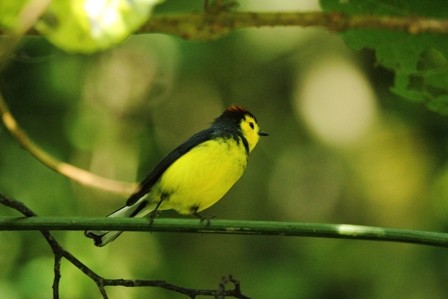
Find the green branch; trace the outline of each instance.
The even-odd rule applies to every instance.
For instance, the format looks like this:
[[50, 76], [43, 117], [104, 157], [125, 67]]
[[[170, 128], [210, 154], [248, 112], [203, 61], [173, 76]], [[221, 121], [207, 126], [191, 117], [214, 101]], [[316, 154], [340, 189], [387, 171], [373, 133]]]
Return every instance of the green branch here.
[[386, 228], [367, 226], [340, 224], [305, 223], [289, 222], [259, 221], [227, 220], [211, 220], [208, 225], [196, 219], [159, 218], [154, 220], [151, 225], [147, 219], [118, 218], [44, 217], [0, 217], [0, 231], [11, 230], [67, 230], [76, 231], [89, 229], [102, 230], [173, 232], [211, 234], [256, 235], [296, 236], [309, 237], [332, 238], [366, 240], [408, 243], [442, 247], [448, 247], [448, 234], [442, 233], [406, 229]]

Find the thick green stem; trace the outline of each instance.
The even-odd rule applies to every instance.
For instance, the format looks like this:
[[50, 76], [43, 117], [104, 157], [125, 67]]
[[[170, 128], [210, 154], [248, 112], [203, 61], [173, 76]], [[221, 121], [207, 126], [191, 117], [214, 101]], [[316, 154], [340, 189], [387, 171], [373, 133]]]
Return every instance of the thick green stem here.
[[0, 231], [10, 230], [68, 230], [72, 231], [89, 229], [100, 230], [138, 231], [194, 233], [209, 234], [260, 235], [294, 236], [349, 239], [411, 243], [431, 246], [448, 247], [448, 233], [443, 233], [415, 230], [341, 224], [304, 223], [290, 222], [258, 221], [228, 220], [211, 220], [208, 224], [195, 219], [160, 218], [154, 220], [151, 225], [147, 219], [120, 218], [42, 217], [0, 217]]

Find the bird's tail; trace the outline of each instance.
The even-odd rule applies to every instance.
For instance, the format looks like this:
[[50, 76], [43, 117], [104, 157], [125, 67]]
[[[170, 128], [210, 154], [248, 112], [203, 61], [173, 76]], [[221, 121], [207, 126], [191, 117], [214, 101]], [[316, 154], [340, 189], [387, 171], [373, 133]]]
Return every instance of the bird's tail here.
[[[123, 231], [112, 231], [90, 230], [85, 231], [85, 236], [93, 239], [95, 245], [99, 247], [103, 247], [117, 238]], [[131, 217], [140, 216], [139, 213], [146, 206], [147, 202], [146, 200], [140, 200], [134, 204], [129, 206], [125, 206], [119, 209], [107, 216], [108, 217]]]

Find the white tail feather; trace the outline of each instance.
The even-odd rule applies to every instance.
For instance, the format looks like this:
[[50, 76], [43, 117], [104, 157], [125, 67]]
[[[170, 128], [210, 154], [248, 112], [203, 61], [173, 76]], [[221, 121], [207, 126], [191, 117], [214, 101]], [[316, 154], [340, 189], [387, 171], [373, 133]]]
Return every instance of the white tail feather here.
[[[96, 246], [102, 247], [106, 245], [116, 239], [122, 232], [120, 231], [110, 231], [92, 230], [88, 230], [84, 232], [86, 236], [93, 239]], [[136, 209], [141, 209], [140, 206], [145, 203], [140, 200], [134, 204], [130, 206], [125, 206], [121, 208], [106, 217], [143, 217], [142, 213], [135, 213]]]

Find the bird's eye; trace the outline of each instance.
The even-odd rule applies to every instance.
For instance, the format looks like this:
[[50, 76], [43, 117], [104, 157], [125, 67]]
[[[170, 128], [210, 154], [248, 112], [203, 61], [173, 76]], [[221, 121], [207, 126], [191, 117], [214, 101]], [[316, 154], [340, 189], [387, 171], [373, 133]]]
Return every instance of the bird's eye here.
[[254, 123], [253, 122], [249, 122], [249, 126], [253, 129], [254, 129]]

